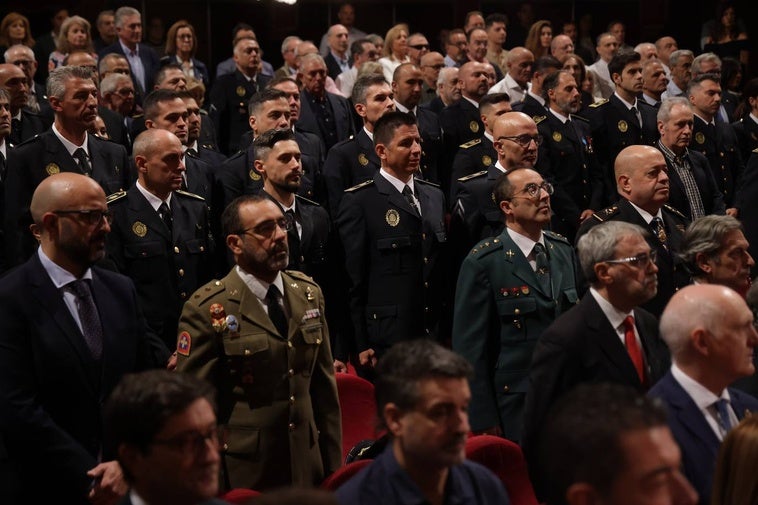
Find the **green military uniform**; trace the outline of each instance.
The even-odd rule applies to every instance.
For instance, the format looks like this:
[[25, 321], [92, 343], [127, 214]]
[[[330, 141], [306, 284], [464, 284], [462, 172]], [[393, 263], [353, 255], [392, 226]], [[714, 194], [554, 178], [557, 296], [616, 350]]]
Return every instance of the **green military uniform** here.
[[472, 430], [476, 432], [500, 425], [505, 437], [515, 441], [521, 440], [522, 420], [528, 384], [528, 374], [534, 349], [540, 335], [558, 316], [572, 307], [578, 300], [575, 281], [575, 256], [571, 245], [561, 236], [548, 232], [543, 233], [549, 264], [552, 293], [548, 293], [541, 287], [536, 272], [506, 229], [500, 235], [477, 243], [463, 262], [459, 275], [455, 303], [452, 348], [472, 363], [475, 375], [471, 383], [472, 396], [469, 413]]
[[269, 489], [288, 485], [314, 486], [341, 466], [341, 421], [322, 292], [310, 277], [296, 271], [282, 271], [284, 305], [288, 313], [288, 336], [280, 335], [258, 299], [238, 274], [236, 267], [223, 280], [211, 282], [200, 288], [185, 304], [178, 330], [177, 350], [178, 358], [177, 370], [204, 378], [216, 386], [218, 391], [219, 423], [229, 426], [228, 440], [223, 452], [227, 483], [233, 488]]

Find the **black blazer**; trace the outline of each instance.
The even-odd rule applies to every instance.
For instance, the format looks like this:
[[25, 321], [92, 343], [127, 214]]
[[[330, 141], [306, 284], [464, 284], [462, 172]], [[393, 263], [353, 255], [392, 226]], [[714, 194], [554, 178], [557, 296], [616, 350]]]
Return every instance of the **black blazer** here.
[[[124, 276], [93, 267], [92, 291], [103, 328], [103, 355], [100, 361], [94, 360], [58, 289], [54, 286], [36, 254], [24, 264], [0, 280], [0, 428], [10, 458], [18, 468], [25, 500], [31, 503], [87, 503], [86, 496], [91, 480], [85, 473], [99, 462], [114, 459], [113, 448], [104, 440], [101, 413], [103, 403], [124, 374], [145, 369], [165, 366], [168, 354], [166, 347], [147, 327], [138, 305], [134, 285]], [[44, 486], [39, 485], [38, 472], [46, 474]]]
[[[133, 70], [131, 71], [132, 81], [137, 92], [136, 101], [140, 106], [143, 98], [154, 89], [156, 75], [160, 69], [160, 59], [156, 51], [145, 44], [140, 43], [138, 46], [138, 54], [143, 65], [145, 74], [145, 88], [135, 79]], [[119, 40], [118, 39], [115, 43], [102, 49], [98, 54], [99, 59], [102, 59], [106, 54], [115, 53], [125, 56]]]
[[[37, 242], [28, 230], [32, 222], [29, 207], [33, 193], [39, 183], [49, 175], [59, 172], [67, 172], [82, 173], [78, 165], [51, 129], [8, 152], [8, 166], [6, 182], [5, 224], [8, 260], [11, 265], [19, 264], [27, 259], [36, 248]], [[134, 180], [125, 148], [119, 144], [101, 139], [93, 135], [88, 135], [88, 147], [92, 169], [92, 178], [101, 185], [107, 195], [129, 188]]]
[[[332, 54], [330, 50], [324, 58], [324, 60], [327, 66], [327, 71], [329, 78], [336, 79], [339, 74], [343, 72], [339, 64], [336, 59]], [[348, 58], [348, 63], [349, 67], [352, 67], [352, 58]]]
[[709, 167], [717, 186], [723, 195], [726, 207], [733, 207], [736, 199], [736, 194], [740, 188], [740, 182], [745, 166], [736, 134], [730, 125], [716, 120], [713, 130], [699, 117], [695, 114], [690, 150], [699, 152], [707, 158]]
[[[723, 196], [716, 183], [711, 172], [707, 159], [702, 154], [688, 149], [686, 156], [688, 159], [701, 196], [705, 214], [725, 214], [726, 209]], [[670, 184], [669, 205], [675, 208], [691, 220], [690, 204], [685, 191], [684, 184], [672, 164], [667, 161]]]
[[737, 136], [737, 141], [743, 161], [747, 164], [747, 162], [754, 149], [758, 148], [758, 124], [748, 115], [731, 125]]
[[451, 166], [450, 161], [443, 163], [443, 133], [440, 121], [437, 115], [429, 110], [418, 107], [416, 109], [416, 118], [419, 131], [422, 138], [422, 144], [423, 148], [420, 169], [421, 175], [425, 180], [433, 182], [442, 186], [443, 191], [447, 194], [447, 190], [450, 178], [450, 171], [444, 169]]

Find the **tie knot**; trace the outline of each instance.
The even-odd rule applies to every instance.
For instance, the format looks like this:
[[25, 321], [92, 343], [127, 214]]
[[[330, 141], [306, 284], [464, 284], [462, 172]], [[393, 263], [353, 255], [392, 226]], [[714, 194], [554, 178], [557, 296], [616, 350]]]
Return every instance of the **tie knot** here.
[[266, 297], [266, 299], [270, 302], [278, 303], [280, 294], [279, 290], [276, 285], [272, 284], [271, 284], [268, 289]]
[[402, 191], [402, 194], [405, 196], [413, 196], [413, 192], [409, 186], [410, 185], [405, 185]]
[[633, 332], [634, 326], [634, 317], [631, 315], [627, 315], [623, 322], [624, 329], [627, 330], [632, 330]]
[[637, 108], [634, 106], [632, 106], [630, 110], [633, 114], [637, 114]]
[[89, 295], [89, 286], [87, 280], [83, 279], [79, 279], [66, 284], [64, 287], [68, 289], [78, 297], [83, 297]]
[[537, 242], [534, 246], [533, 250], [535, 254], [542, 254], [546, 253], [546, 249], [542, 243]]

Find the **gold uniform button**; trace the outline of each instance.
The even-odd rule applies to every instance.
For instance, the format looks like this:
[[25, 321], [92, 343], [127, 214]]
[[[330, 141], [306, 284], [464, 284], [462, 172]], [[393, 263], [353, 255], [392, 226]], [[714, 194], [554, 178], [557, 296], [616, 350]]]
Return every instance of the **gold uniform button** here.
[[178, 274], [181, 278], [182, 277], [185, 275], [185, 271], [183, 269], [179, 269]]
[[422, 233], [422, 240], [426, 240], [426, 234], [424, 233]]
[[204, 252], [205, 249], [204, 246], [200, 246], [199, 250], [201, 251], [199, 252]]
[[520, 309], [516, 308], [515, 310], [514, 308], [514, 313], [515, 315], [519, 315], [520, 313]]
[[428, 282], [424, 282], [424, 288], [428, 288], [429, 287]]
[[220, 281], [216, 281], [215, 284], [216, 286], [220, 286], [221, 284], [221, 282]]
[[175, 246], [174, 248], [174, 252], [177, 254], [181, 253], [180, 252], [180, 250], [178, 246]]
[[428, 262], [428, 258], [426, 257], [424, 257], [423, 260], [426, 265]]
[[509, 392], [510, 389], [508, 385], [506, 385], [503, 387], [503, 391], [505, 392]]
[[295, 374], [295, 373], [293, 369], [289, 369], [288, 374], [289, 377], [293, 377]]
[[294, 396], [290, 396], [289, 401], [289, 402], [292, 406], [295, 402], [295, 396], [293, 395]]
[[320, 344], [321, 343], [321, 339], [319, 338], [317, 339], [316, 340], [316, 344]]
[[289, 426], [289, 431], [294, 431], [296, 427], [295, 423], [289, 423], [288, 428]]
[[248, 356], [249, 354], [250, 356], [251, 352], [249, 349], [246, 349], [242, 352], [244, 352], [244, 355]]

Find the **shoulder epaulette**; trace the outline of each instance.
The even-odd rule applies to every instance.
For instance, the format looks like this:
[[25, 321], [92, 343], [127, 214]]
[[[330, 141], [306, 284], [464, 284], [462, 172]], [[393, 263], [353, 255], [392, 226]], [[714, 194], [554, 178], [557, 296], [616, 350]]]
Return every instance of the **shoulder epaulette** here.
[[494, 251], [498, 250], [502, 247], [502, 243], [499, 238], [495, 237], [491, 237], [481, 241], [474, 246], [470, 251], [469, 255], [474, 256], [478, 256], [482, 257]]
[[620, 211], [617, 205], [613, 205], [593, 214], [593, 218], [601, 222], [605, 221], [612, 217]]
[[304, 273], [300, 271], [294, 270], [284, 270], [288, 275], [299, 280], [308, 282], [312, 284], [317, 285], [313, 278]]
[[310, 205], [320, 206], [320, 204], [319, 203], [302, 196], [298, 194], [296, 194], [296, 199]]
[[111, 194], [106, 197], [106, 203], [109, 204], [113, 203], [120, 200], [126, 196], [127, 192], [122, 190]]
[[668, 210], [670, 212], [686, 220], [688, 220], [687, 216], [684, 215], [684, 214], [674, 207], [668, 204], [664, 204], [664, 208]]
[[209, 282], [199, 289], [192, 295], [192, 300], [199, 305], [204, 303], [226, 289], [222, 280], [214, 280]]
[[144, 113], [140, 113], [142, 114], [138, 114], [131, 116], [133, 119], [137, 119], [143, 117], [144, 117]]
[[467, 149], [481, 143], [481, 138], [477, 138], [469, 141], [460, 145], [459, 148], [463, 149]]
[[589, 119], [583, 117], [578, 115], [572, 114], [571, 113], [571, 118], [574, 119], [578, 119], [585, 122], [589, 123], [590, 122]]
[[427, 180], [419, 179], [414, 179], [414, 182], [429, 185], [438, 188], [440, 187], [440, 185], [436, 183]]
[[374, 183], [373, 179], [362, 182], [362, 183], [359, 184], [345, 190], [345, 192], [352, 192], [370, 185]]
[[16, 147], [19, 147], [24, 145], [30, 143], [37, 141], [39, 137], [39, 134], [37, 134], [32, 137], [24, 141], [23, 141], [16, 145]]
[[758, 153], [758, 148], [757, 148], [753, 150], [752, 153]]
[[545, 230], [543, 233], [548, 239], [556, 240], [557, 241], [562, 242], [570, 246], [571, 246], [571, 244], [566, 237], [557, 233], [550, 231]]
[[460, 182], [464, 182], [474, 178], [482, 176], [488, 174], [487, 170], [482, 171], [467, 175], [457, 179]]
[[183, 196], [192, 198], [205, 202], [205, 198], [199, 195], [189, 192], [181, 190], [176, 190], [175, 193], [176, 193]]
[[546, 119], [546, 116], [544, 115], [540, 116], [533, 116], [533, 119], [536, 124], [538, 124]]
[[609, 101], [608, 99], [603, 99], [589, 105], [590, 108], [596, 108], [605, 104], [606, 103], [610, 102]]

